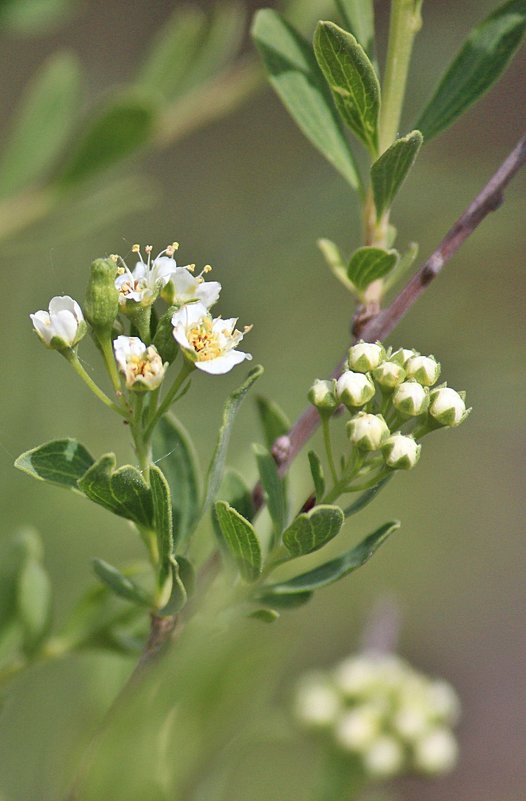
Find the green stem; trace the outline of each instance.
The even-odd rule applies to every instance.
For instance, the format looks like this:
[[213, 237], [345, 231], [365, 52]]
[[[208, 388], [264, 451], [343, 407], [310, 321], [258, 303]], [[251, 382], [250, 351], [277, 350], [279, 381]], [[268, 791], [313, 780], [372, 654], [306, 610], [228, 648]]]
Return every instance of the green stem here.
[[122, 394], [120, 378], [115, 360], [111, 336], [108, 334], [103, 335], [97, 335], [97, 340], [101, 350], [106, 368], [112, 383], [115, 393], [120, 397]]
[[134, 416], [131, 428], [132, 434], [134, 441], [136, 454], [139, 461], [141, 471], [145, 474], [145, 478], [148, 479], [148, 471], [151, 460], [151, 451], [148, 440], [143, 429], [142, 416], [143, 418], [144, 393], [138, 392], [134, 394]]
[[394, 141], [398, 132], [414, 38], [423, 23], [420, 12], [423, 0], [392, 0], [388, 44], [385, 69], [382, 90], [382, 102], [379, 133], [380, 147], [380, 153], [384, 152]]
[[322, 427], [325, 450], [334, 486], [335, 487], [338, 485], [339, 481], [334, 459], [334, 456], [330, 431], [330, 425], [329, 418], [325, 416], [322, 416]]
[[182, 385], [194, 368], [192, 363], [185, 359], [181, 368], [172, 385], [168, 391], [165, 397], [152, 418], [148, 423], [144, 435], [145, 440], [149, 441], [154, 428], [158, 421], [169, 408], [173, 402]]
[[325, 755], [316, 788], [312, 797], [312, 801], [355, 801], [364, 785], [363, 771], [358, 760], [351, 755], [337, 751], [331, 747]]
[[97, 398], [114, 411], [127, 419], [129, 418], [128, 412], [109, 398], [91, 378], [82, 365], [75, 351], [71, 349], [60, 352], [70, 364], [78, 375]]

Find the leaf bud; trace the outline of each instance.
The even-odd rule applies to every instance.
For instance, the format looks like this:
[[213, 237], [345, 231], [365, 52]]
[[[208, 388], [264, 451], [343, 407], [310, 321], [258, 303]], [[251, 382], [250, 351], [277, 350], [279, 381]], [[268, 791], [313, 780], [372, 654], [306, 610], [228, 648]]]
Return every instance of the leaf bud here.
[[349, 370], [343, 373], [336, 382], [336, 392], [339, 400], [348, 408], [354, 408], [363, 406], [375, 396], [375, 386], [369, 375], [362, 373]]
[[379, 449], [389, 436], [390, 432], [388, 427], [382, 415], [376, 415], [363, 412], [358, 412], [347, 424], [347, 433], [351, 443], [360, 449], [367, 451], [374, 451]]
[[376, 382], [384, 389], [394, 389], [402, 383], [406, 377], [406, 373], [403, 367], [399, 364], [390, 360], [382, 363], [374, 370], [372, 374]]
[[160, 355], [163, 362], [171, 364], [177, 356], [179, 349], [173, 335], [173, 330], [172, 317], [177, 310], [177, 306], [170, 306], [167, 310], [159, 319], [153, 340], [153, 344]]
[[118, 313], [119, 307], [118, 303], [119, 293], [115, 285], [115, 281], [117, 274], [117, 264], [111, 259], [96, 259], [91, 266], [91, 271], [86, 294], [85, 305], [85, 311], [87, 319], [97, 334], [109, 334], [111, 330]]
[[444, 426], [456, 427], [465, 420], [470, 411], [466, 408], [464, 400], [461, 394], [451, 388], [444, 386], [433, 390], [430, 395], [429, 413], [437, 422]]
[[308, 392], [308, 399], [316, 408], [321, 415], [331, 416], [339, 404], [335, 391], [336, 387], [336, 383], [335, 379], [327, 380], [316, 379]]
[[374, 343], [369, 343], [361, 341], [349, 348], [348, 363], [350, 369], [359, 372], [364, 373], [375, 369], [385, 358], [385, 350], [380, 342]]
[[413, 468], [419, 460], [421, 449], [421, 445], [416, 443], [413, 437], [399, 433], [395, 433], [388, 438], [382, 446], [382, 450], [387, 466], [393, 469], [402, 469], [407, 470]]
[[428, 356], [414, 355], [406, 363], [405, 368], [408, 378], [413, 378], [421, 385], [430, 387], [436, 383], [440, 375], [441, 370], [441, 366], [436, 360], [434, 356]]
[[394, 407], [401, 413], [410, 417], [414, 417], [418, 416], [426, 411], [429, 403], [429, 390], [414, 380], [410, 380], [404, 382], [398, 386], [393, 395], [392, 402]]

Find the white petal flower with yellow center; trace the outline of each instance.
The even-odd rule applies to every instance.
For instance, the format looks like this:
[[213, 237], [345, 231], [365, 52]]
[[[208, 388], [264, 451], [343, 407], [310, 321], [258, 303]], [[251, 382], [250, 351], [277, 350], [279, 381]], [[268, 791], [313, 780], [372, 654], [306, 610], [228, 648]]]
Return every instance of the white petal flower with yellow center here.
[[40, 310], [30, 315], [35, 330], [42, 342], [48, 347], [56, 349], [70, 348], [77, 344], [86, 332], [87, 328], [82, 311], [78, 303], [69, 296], [54, 296], [50, 302], [48, 311]]
[[149, 391], [157, 389], [163, 380], [167, 365], [163, 363], [159, 354], [153, 345], [147, 347], [138, 337], [119, 336], [114, 342], [114, 352], [119, 369], [124, 375], [127, 388], [139, 391]]
[[173, 315], [172, 320], [174, 337], [187, 357], [194, 363], [196, 368], [211, 374], [224, 374], [246, 359], [250, 360], [252, 355], [235, 349], [245, 334], [250, 330], [251, 326], [245, 328], [243, 332], [236, 329], [237, 318], [224, 319], [220, 318], [213, 318], [204, 304], [200, 303], [194, 303], [183, 307]]
[[200, 302], [208, 309], [218, 300], [222, 285], [216, 281], [204, 281], [203, 275], [212, 269], [207, 265], [199, 276], [194, 276], [190, 269], [192, 265], [188, 267], [177, 267], [171, 272], [168, 280], [162, 290], [162, 297], [171, 305], [183, 306], [189, 303]]

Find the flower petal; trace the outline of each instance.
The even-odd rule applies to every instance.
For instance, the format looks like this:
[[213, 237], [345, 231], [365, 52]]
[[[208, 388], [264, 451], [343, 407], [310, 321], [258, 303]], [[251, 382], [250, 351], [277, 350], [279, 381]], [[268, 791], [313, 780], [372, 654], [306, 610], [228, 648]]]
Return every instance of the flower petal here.
[[246, 359], [251, 360], [253, 355], [236, 350], [232, 350], [216, 358], [205, 361], [195, 361], [195, 367], [210, 374], [224, 374], [231, 370], [236, 365], [240, 363]]

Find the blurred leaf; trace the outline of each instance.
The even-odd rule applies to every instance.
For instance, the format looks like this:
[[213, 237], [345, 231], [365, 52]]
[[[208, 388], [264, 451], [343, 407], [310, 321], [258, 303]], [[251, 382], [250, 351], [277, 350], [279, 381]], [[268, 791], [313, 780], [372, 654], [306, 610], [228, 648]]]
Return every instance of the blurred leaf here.
[[163, 608], [158, 611], [161, 616], [171, 616], [177, 614], [186, 605], [188, 598], [188, 594], [181, 574], [178, 560], [172, 557], [168, 565], [171, 575], [171, 592], [169, 600]]
[[0, 0], [0, 28], [8, 29], [20, 34], [43, 34], [53, 27], [64, 24], [78, 5], [78, 0]]
[[356, 41], [355, 37], [331, 22], [319, 22], [314, 37], [314, 51], [319, 65], [332, 92], [333, 98], [341, 117], [356, 135], [366, 146], [374, 155], [378, 148], [378, 121], [380, 105], [380, 86], [375, 70], [361, 45]]
[[387, 523], [365, 538], [361, 543], [339, 557], [317, 567], [307, 572], [282, 583], [271, 585], [266, 589], [270, 596], [295, 594], [305, 591], [312, 591], [335, 582], [364, 565], [393, 532], [399, 528], [400, 523], [395, 521]]
[[262, 9], [255, 14], [252, 34], [269, 76], [270, 82], [285, 106], [304, 134], [310, 141], [355, 189], [362, 186], [351, 149], [346, 139], [341, 123], [333, 105], [330, 92], [320, 73], [310, 45], [273, 9]]
[[339, 534], [344, 522], [344, 516], [342, 511], [338, 506], [324, 505], [318, 505], [308, 512], [299, 514], [283, 534], [283, 542], [292, 557], [299, 557], [318, 550]]
[[19, 469], [37, 479], [43, 480], [69, 489], [78, 490], [77, 482], [94, 463], [94, 459], [85, 448], [76, 439], [69, 438], [60, 440], [55, 440], [32, 449], [22, 454], [16, 459], [14, 466]]
[[17, 110], [14, 126], [0, 163], [0, 195], [4, 196], [16, 192], [31, 182], [37, 182], [53, 164], [69, 138], [79, 105], [80, 79], [80, 69], [77, 61], [70, 53], [57, 53], [42, 66], [30, 84]]
[[401, 254], [398, 262], [386, 278], [384, 288], [386, 291], [398, 282], [412, 266], [418, 254], [419, 250], [418, 242], [410, 242], [405, 251]]
[[335, 0], [337, 9], [343, 20], [347, 29], [364, 49], [372, 61], [374, 54], [374, 9], [372, 0]]
[[211, 14], [209, 18], [205, 39], [201, 42], [185, 81], [185, 90], [191, 89], [209, 78], [218, 74], [236, 55], [244, 36], [246, 17], [246, 9], [243, 3], [232, 0], [224, 0], [213, 5]]
[[366, 490], [351, 504], [344, 510], [345, 519], [346, 518], [355, 514], [364, 508], [372, 502], [378, 494], [392, 478], [393, 474], [387, 476], [376, 485]]
[[[159, 552], [159, 581], [162, 586], [172, 570], [172, 561], [174, 554], [174, 544], [172, 530], [172, 507], [168, 483], [161, 470], [155, 465], [150, 465], [150, 487], [153, 505], [153, 527], [156, 534]], [[175, 579], [179, 577], [177, 567]]]
[[117, 515], [127, 518], [147, 527], [151, 527], [153, 513], [151, 492], [138, 469], [130, 465], [126, 465], [115, 470], [116, 459], [114, 454], [110, 453], [102, 456], [78, 481], [78, 488], [91, 500]]
[[481, 23], [471, 31], [465, 43], [442, 78], [432, 98], [422, 112], [415, 127], [422, 131], [426, 142], [451, 125], [456, 119], [482, 96], [503, 73], [520, 44], [526, 28], [526, 0], [511, 0], [502, 5]]
[[183, 426], [174, 416], [166, 415], [161, 419], [156, 427], [153, 439], [153, 461], [159, 464], [167, 479], [171, 492], [173, 516], [173, 533], [175, 548], [181, 547], [192, 532], [199, 513], [200, 497], [199, 469], [196, 454], [190, 437]]
[[259, 418], [267, 448], [271, 449], [276, 439], [281, 436], [287, 434], [290, 428], [290, 422], [285, 413], [275, 401], [266, 398], [262, 396], [256, 396], [256, 404]]
[[94, 571], [99, 579], [115, 594], [119, 597], [142, 606], [151, 606], [151, 600], [146, 592], [138, 585], [129, 578], [123, 575], [118, 569], [101, 559], [93, 558], [93, 565]]
[[356, 295], [356, 289], [353, 283], [349, 279], [347, 273], [347, 266], [344, 261], [338, 246], [330, 240], [324, 238], [317, 241], [318, 246], [324, 257], [326, 262], [334, 276], [352, 293]]
[[32, 655], [38, 649], [49, 631], [51, 624], [52, 589], [48, 575], [40, 560], [30, 556], [24, 561], [18, 577], [17, 588], [17, 612], [23, 628], [24, 650]]
[[280, 615], [276, 610], [262, 608], [254, 611], [249, 614], [250, 618], [256, 619], [266, 623], [272, 623], [279, 619]]
[[208, 471], [205, 498], [201, 512], [201, 516], [206, 513], [215, 499], [222, 480], [226, 455], [234, 421], [240, 406], [247, 393], [254, 383], [263, 373], [263, 367], [259, 365], [251, 370], [243, 384], [228, 397], [224, 407], [222, 421], [216, 445]]
[[153, 133], [158, 111], [150, 97], [127, 95], [112, 96], [98, 114], [94, 113], [91, 123], [86, 126], [86, 130], [78, 137], [79, 142], [72, 157], [66, 165], [58, 181], [60, 185], [67, 187], [78, 184], [103, 170], [113, 166], [147, 143]]
[[287, 503], [283, 479], [280, 478], [275, 460], [267, 449], [260, 445], [254, 443], [253, 448], [256, 459], [260, 478], [265, 494], [269, 513], [274, 525], [276, 535], [279, 536], [283, 530], [286, 524], [287, 512]]
[[376, 247], [366, 246], [357, 249], [353, 254], [350, 260], [348, 268], [348, 278], [355, 285], [358, 290], [364, 290], [373, 281], [383, 277], [389, 273], [395, 266], [398, 260], [399, 256], [396, 250], [386, 250]]
[[324, 473], [320, 458], [315, 451], [312, 450], [308, 452], [309, 465], [315, 490], [316, 501], [319, 502], [324, 495], [326, 486], [325, 482]]
[[262, 569], [262, 557], [259, 542], [253, 525], [224, 501], [217, 501], [215, 507], [217, 519], [222, 536], [230, 554], [233, 558], [243, 579], [249, 582], [256, 580], [260, 576]]
[[313, 591], [299, 591], [287, 594], [273, 593], [271, 591], [262, 593], [257, 596], [257, 601], [263, 603], [267, 604], [271, 607], [276, 607], [280, 609], [289, 609], [296, 608], [305, 604], [313, 597]]
[[195, 571], [191, 562], [183, 556], [177, 554], [177, 562], [179, 569], [179, 576], [184, 586], [187, 596], [189, 597], [193, 594], [195, 586]]
[[416, 130], [398, 139], [389, 147], [371, 167], [371, 180], [378, 220], [382, 216], [383, 212], [390, 207], [396, 195], [415, 161], [423, 141], [421, 132]]

